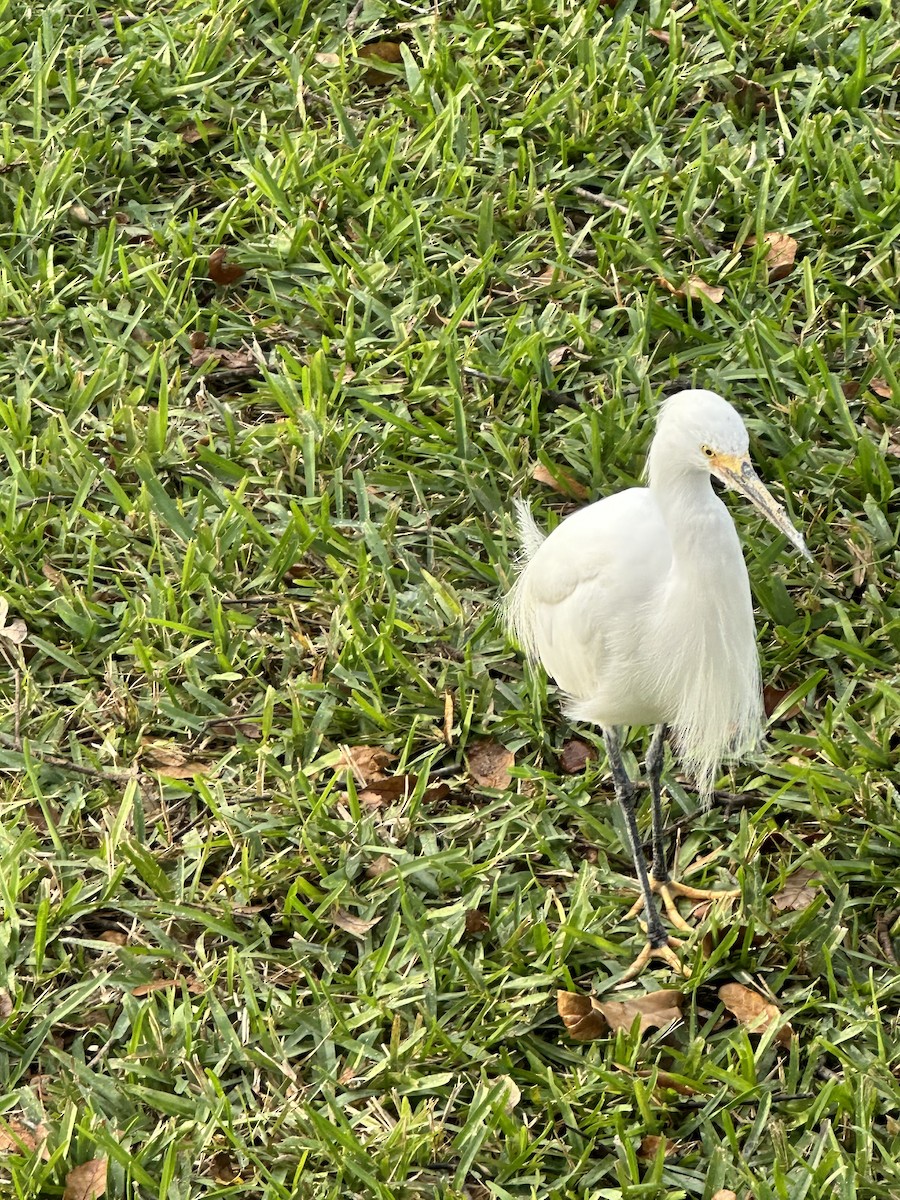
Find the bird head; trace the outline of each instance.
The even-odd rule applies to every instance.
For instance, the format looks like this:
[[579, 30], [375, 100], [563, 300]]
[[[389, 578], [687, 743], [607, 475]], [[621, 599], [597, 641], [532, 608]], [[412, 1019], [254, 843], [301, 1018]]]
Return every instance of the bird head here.
[[713, 475], [729, 488], [741, 494], [807, 558], [811, 558], [802, 536], [793, 525], [784, 509], [778, 504], [755, 472], [749, 457], [749, 438], [743, 421], [731, 404], [714, 392], [698, 389], [678, 392], [665, 402], [660, 412], [649, 461], [651, 482], [658, 475], [676, 468], [680, 473], [701, 472]]

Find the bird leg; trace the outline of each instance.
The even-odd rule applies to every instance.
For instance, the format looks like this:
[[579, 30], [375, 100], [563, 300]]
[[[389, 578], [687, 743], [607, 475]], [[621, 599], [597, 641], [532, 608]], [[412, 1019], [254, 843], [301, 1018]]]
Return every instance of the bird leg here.
[[604, 729], [603, 734], [617, 798], [624, 813], [629, 842], [641, 892], [641, 906], [646, 914], [647, 944], [622, 977], [623, 982], [636, 977], [652, 958], [662, 959], [678, 974], [690, 974], [673, 950], [681, 943], [669, 938], [661, 921], [654, 899], [654, 894], [640, 840], [636, 818], [635, 788], [628, 776], [622, 760], [618, 734], [614, 729]]
[[[661, 792], [661, 779], [664, 757], [666, 728], [662, 724], [655, 728], [647, 754], [646, 769], [652, 799], [652, 841], [653, 855], [649, 881], [650, 890], [661, 897], [668, 918], [675, 927], [683, 932], [693, 933], [692, 928], [682, 917], [677, 908], [676, 899], [682, 897], [693, 900], [710, 900], [740, 896], [740, 890], [696, 889], [672, 879], [667, 866]], [[626, 915], [635, 918], [646, 906], [642, 888], [642, 893]]]

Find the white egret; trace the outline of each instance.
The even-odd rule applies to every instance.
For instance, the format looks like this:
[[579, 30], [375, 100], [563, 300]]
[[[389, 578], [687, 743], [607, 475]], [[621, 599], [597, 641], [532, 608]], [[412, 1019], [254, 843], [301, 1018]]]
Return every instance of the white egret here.
[[[749, 459], [747, 430], [735, 409], [719, 395], [705, 390], [684, 390], [662, 405], [648, 457], [648, 487], [627, 489], [575, 512], [545, 538], [524, 502], [517, 502], [519, 529], [526, 562], [504, 604], [507, 627], [531, 660], [539, 661], [565, 694], [566, 716], [599, 725], [605, 742], [616, 795], [623, 809], [641, 893], [632, 913], [646, 910], [648, 943], [623, 978], [634, 978], [653, 957], [683, 971], [653, 899], [658, 892], [671, 921], [681, 930], [691, 929], [678, 913], [675, 897], [706, 898], [724, 893], [687, 888], [670, 878], [664, 849], [661, 784], [666, 728], [671, 728], [677, 753], [707, 803], [722, 760], [751, 751], [761, 739], [763, 720], [762, 692], [749, 580], [734, 522], [712, 487], [711, 475], [744, 496], [808, 559], [805, 541], [755, 473]], [[636, 792], [621, 759], [619, 726], [656, 726], [645, 762], [652, 802], [652, 868], [648, 875], [635, 817]]]

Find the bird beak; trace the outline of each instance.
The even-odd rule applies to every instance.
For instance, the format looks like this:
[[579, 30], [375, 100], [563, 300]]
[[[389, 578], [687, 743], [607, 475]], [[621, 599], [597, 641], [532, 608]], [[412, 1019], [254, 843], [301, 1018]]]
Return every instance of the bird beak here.
[[708, 461], [712, 473], [728, 487], [743, 495], [798, 549], [805, 558], [812, 560], [812, 556], [806, 547], [804, 539], [792, 524], [786, 512], [775, 500], [755, 472], [747, 456], [729, 455], [717, 455]]

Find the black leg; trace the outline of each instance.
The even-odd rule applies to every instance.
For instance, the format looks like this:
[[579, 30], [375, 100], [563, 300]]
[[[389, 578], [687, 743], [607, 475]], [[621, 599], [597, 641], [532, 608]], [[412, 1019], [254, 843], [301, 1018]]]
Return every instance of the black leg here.
[[652, 798], [652, 845], [653, 853], [651, 871], [652, 876], [658, 883], [667, 883], [670, 879], [667, 865], [661, 792], [661, 778], [664, 761], [666, 728], [663, 724], [655, 728], [649, 747], [646, 760], [646, 770]]
[[668, 938], [657, 910], [638, 831], [635, 812], [635, 789], [627, 774], [622, 759], [618, 735], [616, 729], [602, 729], [615, 788], [616, 797], [624, 812], [631, 851], [643, 901], [647, 924], [648, 943], [654, 949], [667, 946]]

